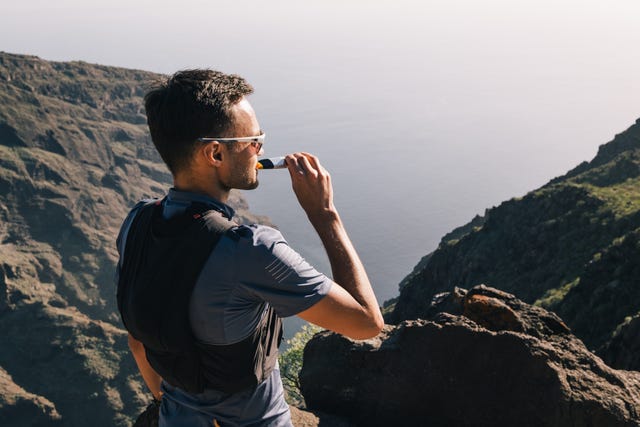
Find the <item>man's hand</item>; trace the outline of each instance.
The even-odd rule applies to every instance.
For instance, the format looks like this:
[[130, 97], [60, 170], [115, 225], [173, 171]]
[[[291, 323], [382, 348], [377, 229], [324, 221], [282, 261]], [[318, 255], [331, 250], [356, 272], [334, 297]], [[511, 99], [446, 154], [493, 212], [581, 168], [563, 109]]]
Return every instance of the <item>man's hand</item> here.
[[316, 226], [316, 222], [324, 220], [327, 216], [331, 217], [336, 215], [336, 210], [333, 201], [333, 189], [330, 175], [315, 156], [307, 153], [295, 153], [286, 156], [286, 163], [291, 177], [293, 189], [302, 208], [304, 209], [313, 225]]
[[322, 327], [355, 339], [364, 339], [376, 336], [385, 325], [375, 296], [365, 270], [344, 228], [333, 202], [333, 190], [329, 173], [321, 165], [317, 158], [307, 153], [295, 153], [286, 157], [287, 166], [291, 176], [293, 189], [300, 203], [323, 243], [332, 267], [333, 278], [335, 282], [327, 295], [310, 308], [297, 315], [303, 319]]

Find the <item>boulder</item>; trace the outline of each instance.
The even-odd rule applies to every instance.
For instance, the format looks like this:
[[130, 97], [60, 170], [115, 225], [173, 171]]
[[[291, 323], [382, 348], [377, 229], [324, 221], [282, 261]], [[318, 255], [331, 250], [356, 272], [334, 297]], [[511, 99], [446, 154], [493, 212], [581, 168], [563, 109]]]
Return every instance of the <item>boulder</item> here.
[[395, 326], [387, 325], [380, 335], [370, 340], [354, 341], [328, 331], [317, 335], [306, 346], [300, 379], [302, 393], [309, 409], [345, 416], [357, 425], [378, 426], [498, 426], [542, 427], [591, 426], [595, 427], [638, 426], [640, 422], [640, 373], [614, 370], [593, 354], [570, 331], [558, 316], [541, 308], [526, 304], [507, 293], [482, 285], [467, 291], [456, 288], [453, 292], [437, 295], [427, 312], [428, 319], [406, 320]]

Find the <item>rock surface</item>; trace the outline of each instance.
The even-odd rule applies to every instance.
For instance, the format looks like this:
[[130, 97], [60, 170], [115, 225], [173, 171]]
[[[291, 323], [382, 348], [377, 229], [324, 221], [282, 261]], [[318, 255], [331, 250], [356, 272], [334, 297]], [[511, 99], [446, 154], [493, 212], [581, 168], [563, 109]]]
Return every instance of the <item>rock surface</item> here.
[[306, 410], [295, 407], [290, 407], [292, 423], [294, 427], [351, 427], [354, 425], [345, 419], [337, 416], [311, 412]]
[[13, 379], [4, 369], [0, 368], [0, 390], [4, 390], [0, 397], [0, 425], [17, 425], [28, 427], [62, 426], [61, 418], [52, 402], [41, 396], [38, 396], [25, 390], [14, 382]]
[[301, 377], [302, 391], [309, 409], [344, 415], [357, 425], [380, 426], [499, 426], [544, 427], [588, 426], [600, 427], [635, 426], [640, 425], [640, 373], [614, 370], [593, 354], [569, 330], [559, 317], [541, 308], [526, 304], [507, 293], [479, 285], [467, 292], [461, 289], [438, 296], [426, 311], [427, 319], [409, 320], [394, 326], [388, 325], [377, 338], [356, 342], [328, 332], [317, 335], [307, 345]]

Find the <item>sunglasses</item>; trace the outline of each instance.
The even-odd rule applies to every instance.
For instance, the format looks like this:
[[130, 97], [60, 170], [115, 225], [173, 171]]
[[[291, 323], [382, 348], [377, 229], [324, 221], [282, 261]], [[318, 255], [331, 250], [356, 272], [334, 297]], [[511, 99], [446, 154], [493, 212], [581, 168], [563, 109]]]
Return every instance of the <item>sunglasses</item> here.
[[260, 135], [251, 137], [224, 138], [208, 137], [202, 137], [197, 139], [198, 141], [203, 142], [208, 142], [217, 141], [221, 143], [249, 142], [250, 142], [252, 146], [256, 147], [259, 153], [264, 142], [265, 137], [265, 133], [263, 131]]

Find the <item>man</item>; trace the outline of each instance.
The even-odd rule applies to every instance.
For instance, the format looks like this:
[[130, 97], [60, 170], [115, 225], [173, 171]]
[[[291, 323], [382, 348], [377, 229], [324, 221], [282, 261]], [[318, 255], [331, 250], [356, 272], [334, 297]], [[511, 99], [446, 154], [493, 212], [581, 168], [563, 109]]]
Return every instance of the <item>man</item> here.
[[264, 135], [247, 97], [254, 89], [241, 77], [208, 70], [181, 71], [156, 86], [144, 98], [151, 138], [173, 176], [174, 186], [162, 201], [139, 203], [124, 221], [117, 243], [121, 257], [118, 266], [118, 304], [129, 334], [130, 347], [145, 382], [156, 398], [161, 398], [160, 426], [211, 426], [214, 421], [221, 426], [291, 426], [277, 364], [277, 348], [281, 334], [280, 318], [294, 315], [322, 327], [355, 339], [365, 339], [377, 335], [383, 326], [383, 318], [364, 269], [346, 233], [334, 203], [330, 176], [315, 156], [303, 152], [285, 157], [294, 193], [324, 245], [332, 268], [333, 280], [318, 272], [291, 249], [278, 231], [263, 225], [238, 226], [230, 221], [235, 213], [226, 203], [231, 189], [255, 189], [258, 185], [257, 157], [262, 154]]

